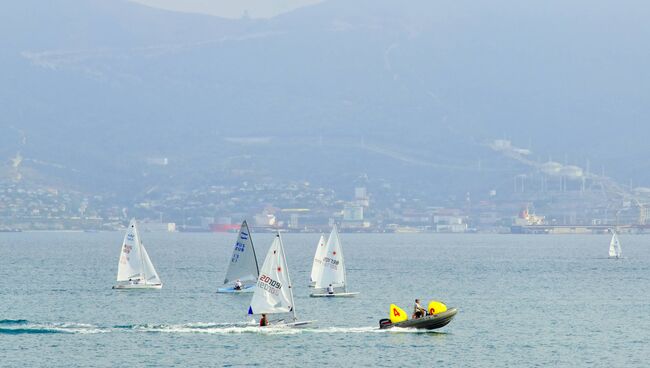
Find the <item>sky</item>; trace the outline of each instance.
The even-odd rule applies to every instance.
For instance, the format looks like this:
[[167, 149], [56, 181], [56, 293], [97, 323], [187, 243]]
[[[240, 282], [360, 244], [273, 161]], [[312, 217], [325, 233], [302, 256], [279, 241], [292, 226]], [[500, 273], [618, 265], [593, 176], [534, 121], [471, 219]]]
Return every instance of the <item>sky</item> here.
[[240, 18], [245, 14], [251, 18], [270, 18], [302, 7], [319, 3], [323, 0], [239, 0], [235, 1], [223, 0], [130, 0], [132, 1], [153, 7], [169, 10], [212, 15], [227, 18]]

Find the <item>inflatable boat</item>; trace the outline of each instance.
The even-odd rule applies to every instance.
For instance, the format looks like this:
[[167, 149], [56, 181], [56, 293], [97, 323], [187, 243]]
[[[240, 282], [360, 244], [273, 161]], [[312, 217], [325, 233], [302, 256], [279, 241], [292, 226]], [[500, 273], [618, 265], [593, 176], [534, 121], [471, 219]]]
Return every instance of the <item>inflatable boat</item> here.
[[457, 313], [457, 308], [448, 308], [444, 303], [437, 301], [431, 301], [426, 310], [426, 315], [418, 318], [413, 318], [409, 319], [408, 314], [401, 308], [394, 304], [390, 304], [389, 318], [380, 320], [379, 325], [380, 329], [397, 328], [410, 328], [431, 330], [443, 327], [450, 323]]
[[400, 322], [393, 323], [390, 319], [381, 319], [379, 323], [380, 329], [397, 328], [410, 328], [431, 330], [443, 327], [450, 323], [457, 313], [457, 308], [451, 308], [443, 312], [437, 314], [429, 315], [415, 319], [411, 319]]

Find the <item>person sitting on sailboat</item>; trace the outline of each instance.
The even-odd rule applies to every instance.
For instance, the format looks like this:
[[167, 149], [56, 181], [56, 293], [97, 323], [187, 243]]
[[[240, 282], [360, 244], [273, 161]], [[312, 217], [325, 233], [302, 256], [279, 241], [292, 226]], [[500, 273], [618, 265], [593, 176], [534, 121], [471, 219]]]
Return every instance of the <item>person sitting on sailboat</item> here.
[[422, 317], [426, 315], [426, 309], [425, 309], [420, 305], [420, 301], [419, 299], [415, 299], [414, 312], [412, 317], [413, 319], [417, 319]]
[[267, 317], [266, 314], [262, 314], [259, 325], [260, 327], [264, 327], [269, 325], [269, 322]]
[[243, 286], [242, 282], [238, 279], [237, 279], [234, 286], [234, 290], [241, 290]]
[[327, 293], [331, 295], [334, 294], [334, 288], [331, 283], [330, 283], [327, 288]]

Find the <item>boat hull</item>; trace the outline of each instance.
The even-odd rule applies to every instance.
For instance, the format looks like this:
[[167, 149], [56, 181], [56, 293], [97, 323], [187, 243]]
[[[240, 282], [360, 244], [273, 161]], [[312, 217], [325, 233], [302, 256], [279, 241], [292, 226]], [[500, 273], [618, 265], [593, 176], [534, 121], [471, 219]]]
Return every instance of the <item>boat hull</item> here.
[[451, 308], [444, 312], [416, 319], [411, 319], [406, 321], [395, 323], [385, 322], [386, 320], [380, 321], [380, 329], [399, 328], [410, 328], [430, 330], [437, 329], [445, 326], [450, 323], [458, 312], [457, 308]]
[[307, 327], [315, 322], [316, 321], [300, 321], [288, 322], [280, 321], [282, 322], [277, 322], [273, 323], [273, 322], [268, 326], [260, 327], [263, 328], [269, 327], [274, 328], [303, 328]]
[[333, 297], [353, 297], [357, 296], [360, 292], [344, 292], [342, 293], [336, 293], [332, 294], [324, 293], [312, 293], [311, 292], [310, 297], [326, 297], [324, 298]]
[[292, 328], [303, 328], [313, 324], [314, 321], [297, 321], [295, 322], [287, 323], [286, 326]]
[[137, 290], [156, 289], [160, 289], [162, 288], [162, 284], [125, 284], [123, 285], [119, 284], [114, 286], [113, 285], [112, 289], [119, 290]]
[[239, 294], [253, 293], [254, 291], [254, 285], [246, 285], [239, 290], [235, 290], [234, 287], [223, 288], [219, 288], [217, 289], [217, 293]]

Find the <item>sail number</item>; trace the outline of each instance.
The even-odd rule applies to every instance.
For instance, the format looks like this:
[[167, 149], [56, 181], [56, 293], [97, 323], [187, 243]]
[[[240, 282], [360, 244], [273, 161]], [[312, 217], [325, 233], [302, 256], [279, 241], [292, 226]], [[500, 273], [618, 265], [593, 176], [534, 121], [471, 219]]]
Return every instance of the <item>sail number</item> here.
[[273, 279], [266, 275], [260, 275], [257, 285], [261, 288], [275, 295], [278, 295], [282, 285], [281, 283]]
[[244, 252], [245, 248], [245, 244], [238, 242], [237, 242], [234, 247], [234, 249], [235, 251]]
[[231, 259], [231, 263], [236, 263], [238, 260], [240, 256], [240, 255], [235, 252], [238, 252], [243, 253], [245, 249], [245, 244], [242, 243], [238, 241], [235, 245], [234, 248], [234, 252]]
[[322, 262], [324, 265], [324, 267], [330, 268], [335, 270], [337, 269], [340, 262], [341, 261], [337, 260], [327, 257], [323, 258]]

